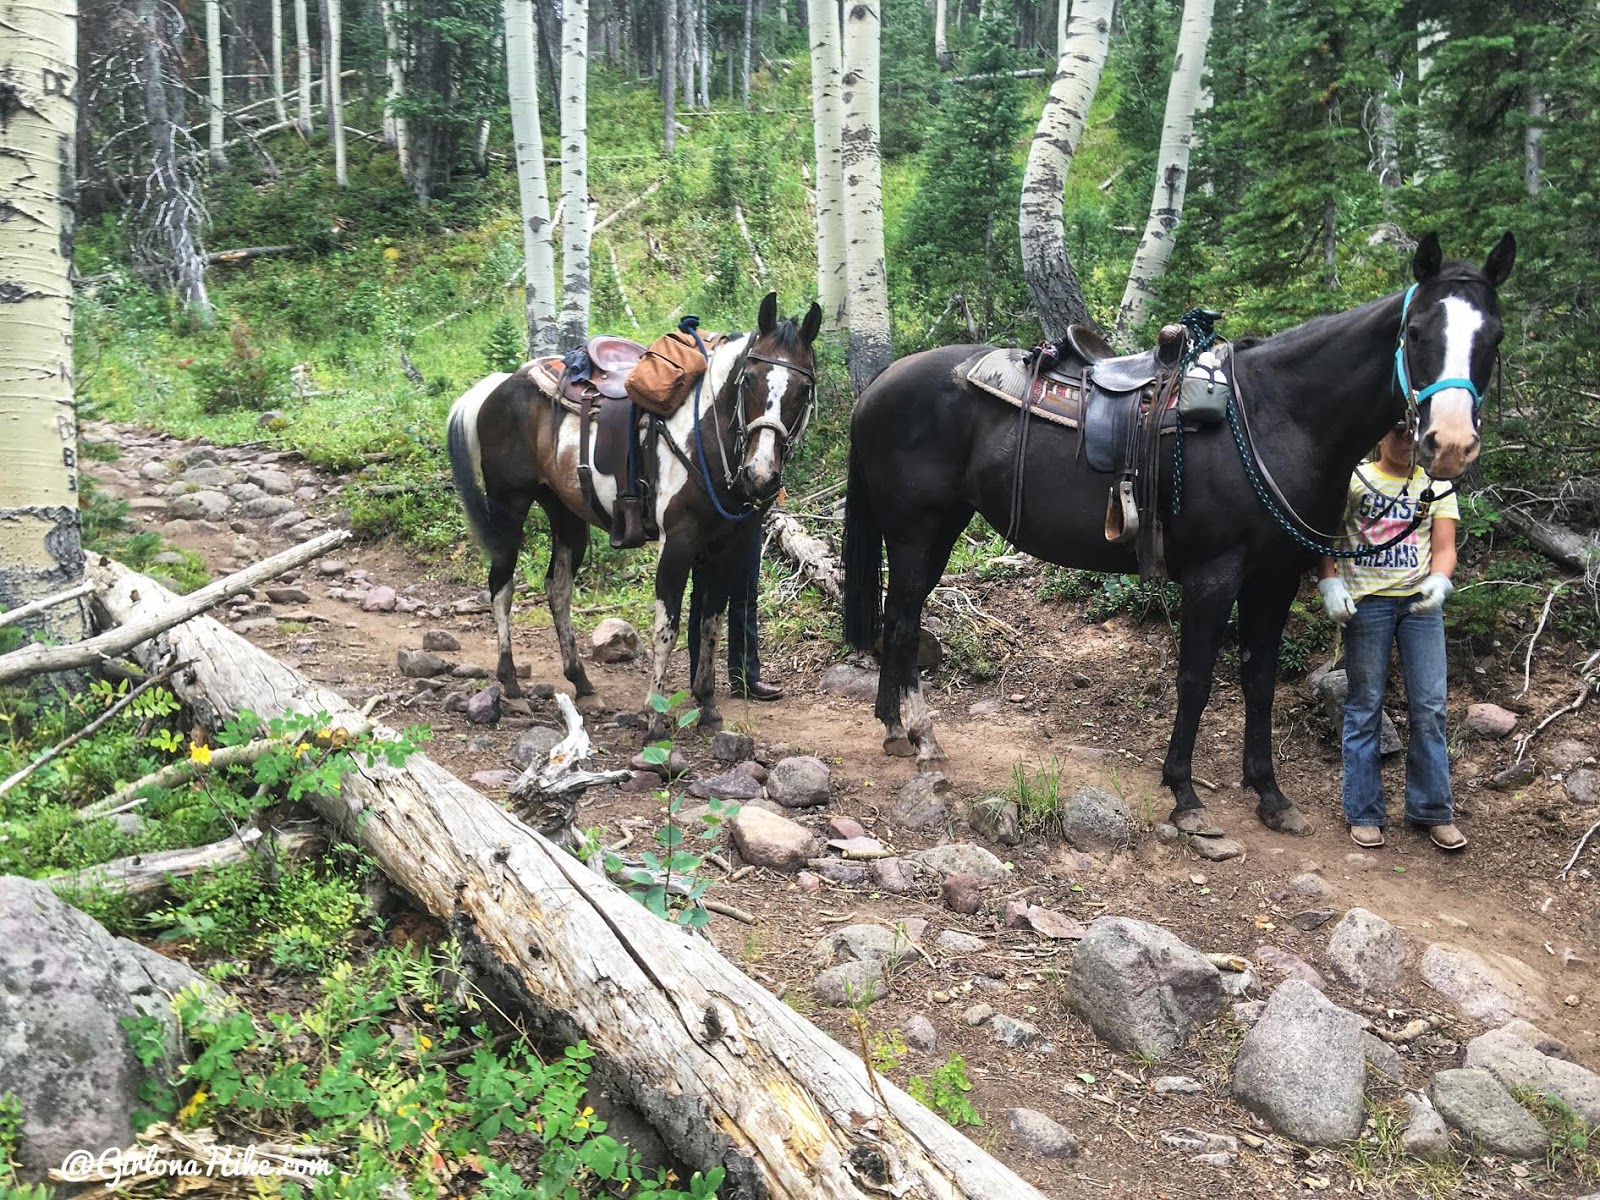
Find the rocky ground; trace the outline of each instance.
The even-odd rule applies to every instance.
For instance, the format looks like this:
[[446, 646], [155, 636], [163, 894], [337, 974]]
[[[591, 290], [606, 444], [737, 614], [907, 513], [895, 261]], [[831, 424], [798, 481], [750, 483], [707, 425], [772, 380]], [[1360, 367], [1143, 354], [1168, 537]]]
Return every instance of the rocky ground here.
[[[711, 933], [726, 955], [850, 1045], [858, 1044], [845, 994], [870, 995], [868, 1038], [906, 1047], [887, 1075], [902, 1085], [961, 1055], [983, 1125], [970, 1133], [1051, 1196], [1206, 1197], [1327, 1190], [1342, 1194], [1585, 1195], [1597, 1159], [1562, 1156], [1507, 1088], [1552, 1091], [1593, 1123], [1600, 1116], [1600, 1029], [1596, 1002], [1597, 910], [1591, 865], [1556, 877], [1600, 803], [1595, 726], [1586, 709], [1551, 729], [1515, 773], [1504, 724], [1521, 730], [1570, 694], [1557, 664], [1519, 701], [1458, 687], [1451, 722], [1462, 823], [1474, 845], [1452, 860], [1399, 828], [1380, 853], [1356, 852], [1337, 818], [1338, 755], [1324, 736], [1336, 679], [1278, 696], [1282, 780], [1320, 827], [1301, 841], [1262, 830], [1235, 779], [1242, 714], [1236, 683], [1220, 677], [1195, 763], [1228, 840], [1189, 840], [1167, 826], [1158, 766], [1171, 716], [1171, 635], [1117, 620], [1098, 627], [1004, 585], [980, 596], [1020, 635], [994, 685], [976, 689], [937, 675], [940, 737], [952, 760], [939, 777], [882, 756], [865, 664], [841, 663], [828, 642], [788, 647], [771, 668], [790, 694], [776, 706], [728, 702], [720, 738], [693, 731], [678, 744], [685, 787], [745, 803], [722, 845], [715, 897], [752, 918], [714, 917]], [[237, 601], [224, 615], [234, 628], [352, 699], [377, 695], [384, 720], [433, 726], [430, 754], [492, 796], [551, 741], [559, 660], [537, 596], [520, 597], [517, 654], [537, 685], [532, 701], [506, 701], [487, 683], [494, 638], [479, 588], [429, 579], [401, 545], [362, 546]], [[91, 427], [89, 435], [121, 446], [122, 459], [89, 470], [132, 505], [135, 519], [223, 572], [339, 521], [343, 484], [269, 450], [203, 447], [136, 430]], [[608, 766], [626, 766], [640, 746], [637, 712], [648, 670], [614, 626], [597, 639], [586, 720]], [[645, 846], [663, 819], [658, 776], [640, 769], [624, 786], [589, 791], [577, 819], [609, 841]], [[1065, 806], [1059, 828], [1018, 836], [1015, 812], [976, 803], [1006, 790], [1014, 764], [1054, 761]]]

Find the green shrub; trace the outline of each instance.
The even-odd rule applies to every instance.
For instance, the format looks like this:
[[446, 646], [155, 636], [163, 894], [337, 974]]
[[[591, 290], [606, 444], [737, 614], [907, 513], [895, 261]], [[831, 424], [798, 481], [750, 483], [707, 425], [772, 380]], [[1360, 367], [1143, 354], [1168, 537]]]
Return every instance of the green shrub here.
[[278, 354], [261, 350], [252, 340], [253, 332], [248, 324], [236, 317], [230, 327], [231, 350], [217, 360], [196, 362], [190, 369], [198, 402], [205, 413], [214, 414], [230, 409], [266, 410], [282, 401], [288, 394], [292, 364]]

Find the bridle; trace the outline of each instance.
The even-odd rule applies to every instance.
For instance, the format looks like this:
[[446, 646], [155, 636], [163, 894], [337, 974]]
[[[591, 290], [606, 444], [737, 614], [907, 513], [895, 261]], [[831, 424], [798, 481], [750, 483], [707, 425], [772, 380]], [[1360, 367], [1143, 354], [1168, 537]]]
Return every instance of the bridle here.
[[[780, 468], [791, 446], [803, 436], [815, 399], [815, 371], [794, 362], [757, 353], [752, 347], [757, 334], [750, 334], [734, 380], [735, 397], [733, 426], [735, 446], [733, 460], [743, 465], [750, 437], [764, 429], [770, 429], [777, 437]], [[706, 493], [718, 515], [725, 520], [740, 522], [765, 512], [772, 500], [753, 501], [746, 491], [742, 479], [734, 474], [717, 415], [717, 397], [713, 396], [711, 402], [715, 439], [721, 463], [724, 487], [744, 500], [745, 506], [736, 512], [730, 512], [723, 506], [712, 476], [703, 438], [700, 402], [704, 375], [694, 385], [694, 437], [700, 469], [697, 473], [682, 449], [669, 435], [669, 446]], [[749, 420], [745, 399], [746, 385], [752, 383], [748, 368], [753, 361], [794, 371], [804, 379], [807, 394], [792, 429], [779, 418], [763, 414], [753, 421]], [[693, 327], [689, 331], [709, 364], [710, 355]]]
[[[1411, 535], [1426, 518], [1430, 504], [1454, 494], [1458, 490], [1453, 481], [1442, 495], [1434, 493], [1432, 476], [1420, 495], [1412, 518], [1404, 529], [1385, 542], [1341, 550], [1333, 544], [1344, 535], [1326, 533], [1307, 522], [1293, 507], [1277, 485], [1253, 441], [1236, 371], [1226, 413], [1248, 477], [1262, 502], [1279, 526], [1304, 548], [1337, 559], [1361, 558], [1397, 544]], [[1438, 392], [1451, 388], [1465, 388], [1473, 398], [1473, 417], [1475, 428], [1480, 421], [1482, 397], [1473, 380], [1455, 377], [1440, 379], [1419, 390], [1412, 387], [1406, 333], [1406, 317], [1412, 300], [1420, 284], [1414, 282], [1404, 294], [1395, 355], [1394, 381], [1405, 403], [1405, 421], [1415, 437], [1420, 425], [1420, 406]], [[1405, 492], [1385, 509], [1392, 509]]]

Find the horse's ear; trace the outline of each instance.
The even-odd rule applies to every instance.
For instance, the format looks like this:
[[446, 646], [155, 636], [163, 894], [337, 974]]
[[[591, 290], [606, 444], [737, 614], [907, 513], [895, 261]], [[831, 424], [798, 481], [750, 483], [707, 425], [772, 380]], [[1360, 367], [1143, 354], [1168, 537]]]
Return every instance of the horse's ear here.
[[1424, 282], [1437, 274], [1442, 265], [1442, 254], [1437, 233], [1430, 232], [1424, 236], [1418, 246], [1413, 259], [1413, 274], [1418, 283]]
[[807, 345], [811, 345], [819, 334], [822, 318], [822, 310], [819, 304], [814, 301], [810, 307], [803, 321], [800, 332], [801, 338]]
[[1484, 271], [1491, 285], [1498, 289], [1510, 275], [1515, 260], [1516, 246], [1514, 235], [1508, 230], [1486, 260]]
[[773, 291], [768, 293], [761, 303], [758, 318], [758, 332], [764, 336], [772, 333], [776, 327], [778, 298], [777, 293]]

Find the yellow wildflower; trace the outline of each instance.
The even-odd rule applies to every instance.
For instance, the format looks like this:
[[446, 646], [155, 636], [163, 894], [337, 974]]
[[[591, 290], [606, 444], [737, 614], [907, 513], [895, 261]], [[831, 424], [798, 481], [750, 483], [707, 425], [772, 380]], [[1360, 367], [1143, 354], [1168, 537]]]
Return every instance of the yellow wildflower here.
[[383, 257], [392, 262], [396, 260], [400, 257], [400, 252], [397, 247], [389, 246], [383, 252]]
[[195, 743], [191, 745], [190, 761], [203, 765], [209, 765], [212, 760], [212, 751], [206, 744]]
[[186, 1121], [194, 1117], [200, 1107], [208, 1098], [208, 1094], [202, 1090], [198, 1090], [186, 1104], [177, 1112], [177, 1120], [181, 1122]]
[[298, 760], [306, 755], [311, 749], [311, 745], [306, 742], [300, 742], [295, 747], [293, 751], [293, 757]]
[[419, 1035], [419, 1039], [422, 1050], [426, 1050], [431, 1049], [433, 1043], [431, 1039], [425, 1035]]

